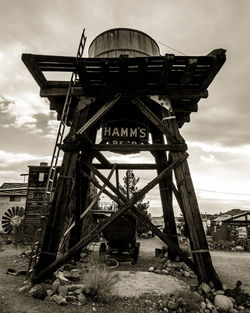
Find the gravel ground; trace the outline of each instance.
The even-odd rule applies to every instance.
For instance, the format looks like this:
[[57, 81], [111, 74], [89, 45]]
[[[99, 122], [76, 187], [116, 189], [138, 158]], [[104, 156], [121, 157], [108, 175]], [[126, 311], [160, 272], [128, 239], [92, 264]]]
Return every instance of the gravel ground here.
[[[13, 276], [5, 274], [8, 268], [13, 268], [17, 270], [27, 269], [27, 259], [19, 257], [23, 250], [13, 248], [5, 246], [5, 251], [0, 252], [0, 313], [65, 313], [70, 311], [71, 313], [90, 312], [94, 312], [107, 313], [116, 311], [120, 313], [155, 312], [145, 304], [145, 299], [150, 299], [157, 302], [162, 296], [154, 296], [151, 294], [140, 296], [138, 298], [122, 297], [113, 297], [111, 302], [107, 304], [101, 304], [90, 302], [84, 307], [80, 307], [72, 306], [62, 307], [50, 302], [38, 300], [32, 298], [26, 295], [19, 294], [17, 290], [22, 284], [25, 279], [23, 276]], [[243, 281], [243, 288], [250, 292], [250, 253], [212, 251], [211, 254], [215, 268], [223, 282], [229, 287], [233, 287], [237, 280]], [[121, 265], [117, 271], [124, 271], [124, 276], [128, 275], [125, 271], [130, 271], [133, 277], [135, 272], [140, 272], [147, 271], [148, 267], [157, 263], [157, 258], [153, 257], [155, 247], [162, 247], [162, 242], [158, 239], [154, 238], [141, 240], [141, 247], [140, 256], [136, 265]], [[154, 278], [163, 276], [155, 274]], [[137, 287], [131, 287], [132, 289]]]

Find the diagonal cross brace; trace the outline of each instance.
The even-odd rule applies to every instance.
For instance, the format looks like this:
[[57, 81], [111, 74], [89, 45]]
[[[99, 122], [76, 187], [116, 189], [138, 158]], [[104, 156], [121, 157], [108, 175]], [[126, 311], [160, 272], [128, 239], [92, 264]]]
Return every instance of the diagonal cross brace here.
[[[132, 205], [131, 204], [130, 208], [134, 214], [144, 222], [160, 239], [168, 245], [169, 249], [171, 249], [175, 254], [180, 256], [185, 263], [195, 272], [196, 268], [195, 270], [194, 264], [178, 246], [169, 239], [168, 239], [167, 235], [163, 233], [148, 220], [140, 211], [136, 206]], [[101, 174], [94, 166], [89, 163], [85, 162], [82, 162], [97, 176], [109, 187], [111, 191], [115, 193], [116, 197], [105, 189], [104, 192], [107, 195], [121, 206], [125, 205], [128, 201], [126, 197], [122, 194], [119, 191], [112, 183], [108, 181], [106, 177]], [[96, 179], [92, 178], [90, 175], [84, 174], [85, 176], [89, 178], [92, 183], [98, 188], [101, 188], [100, 184], [98, 183]]]
[[132, 101], [147, 118], [162, 132], [163, 132], [170, 141], [172, 143], [184, 143], [184, 139], [182, 138], [177, 138], [177, 136], [172, 132], [169, 129], [145, 104], [137, 97], [132, 97]]
[[[88, 206], [86, 210], [81, 214], [80, 219], [84, 219], [83, 218], [92, 208], [96, 203], [100, 197], [103, 192], [104, 192], [106, 185], [104, 182], [103, 186], [102, 186], [99, 188], [100, 190], [96, 196]], [[110, 180], [117, 166], [117, 164], [114, 164], [107, 178], [108, 182]], [[66, 236], [75, 225], [75, 222], [73, 222], [70, 226], [65, 232], [63, 236], [64, 237]]]
[[121, 97], [121, 95], [120, 94], [116, 94], [113, 99], [108, 101], [103, 105], [99, 111], [98, 111], [81, 127], [76, 132], [72, 137], [71, 140], [75, 140], [76, 138], [84, 133], [94, 125], [99, 119], [115, 105]]
[[65, 253], [47, 267], [40, 272], [34, 276], [32, 281], [34, 284], [40, 282], [47, 276], [53, 273], [57, 269], [64, 264], [71, 257], [81, 249], [90, 243], [94, 238], [111, 224], [115, 220], [122, 215], [127, 211], [146, 193], [156, 186], [166, 173], [182, 163], [186, 158], [188, 154], [185, 154], [177, 160], [171, 164], [149, 183], [139, 192], [131, 198], [131, 199], [121, 206], [121, 208], [110, 217], [106, 223], [102, 225], [97, 227], [93, 230]]

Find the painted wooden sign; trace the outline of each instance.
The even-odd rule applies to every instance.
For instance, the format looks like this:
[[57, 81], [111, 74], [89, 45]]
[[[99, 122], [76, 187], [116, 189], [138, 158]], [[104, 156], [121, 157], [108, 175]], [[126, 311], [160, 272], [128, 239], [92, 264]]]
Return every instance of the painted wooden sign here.
[[129, 120], [116, 120], [114, 121], [107, 121], [102, 127], [102, 142], [110, 144], [140, 144], [144, 143], [148, 141], [148, 127], [142, 123]]

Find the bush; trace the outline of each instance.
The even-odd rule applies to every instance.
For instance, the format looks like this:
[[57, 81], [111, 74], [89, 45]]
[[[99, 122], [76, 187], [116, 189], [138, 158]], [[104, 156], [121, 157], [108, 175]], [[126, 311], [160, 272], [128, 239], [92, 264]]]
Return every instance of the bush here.
[[177, 305], [177, 307], [182, 309], [182, 312], [187, 312], [185, 313], [192, 312], [198, 312], [200, 309], [200, 305], [202, 301], [202, 297], [197, 293], [187, 290], [181, 290], [183, 291], [178, 291], [175, 295], [175, 301]]
[[115, 284], [119, 281], [119, 277], [118, 274], [115, 274], [106, 270], [105, 266], [97, 265], [95, 265], [90, 268], [88, 272], [84, 275], [85, 285], [86, 283], [85, 293], [89, 296], [95, 301], [97, 301], [107, 303], [111, 298], [112, 297], [111, 292]]

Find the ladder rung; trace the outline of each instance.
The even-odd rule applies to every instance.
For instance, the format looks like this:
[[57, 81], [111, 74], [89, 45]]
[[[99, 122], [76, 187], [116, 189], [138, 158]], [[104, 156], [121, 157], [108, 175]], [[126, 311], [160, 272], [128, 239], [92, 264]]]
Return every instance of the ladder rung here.
[[40, 242], [38, 240], [37, 243], [36, 241], [34, 245], [38, 245]]

